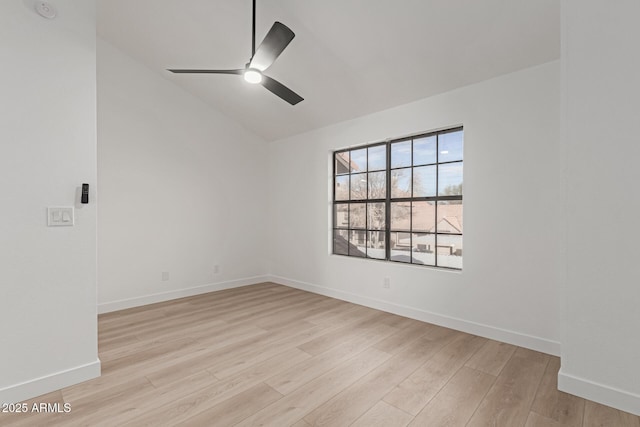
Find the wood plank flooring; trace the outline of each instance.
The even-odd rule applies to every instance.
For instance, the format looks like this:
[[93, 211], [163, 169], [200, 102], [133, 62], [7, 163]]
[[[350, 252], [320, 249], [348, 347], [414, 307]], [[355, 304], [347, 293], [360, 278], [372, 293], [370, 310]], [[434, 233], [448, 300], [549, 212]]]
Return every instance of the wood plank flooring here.
[[0, 414], [0, 426], [299, 426], [420, 426], [585, 426], [640, 427], [639, 417], [557, 391], [557, 376], [560, 365], [556, 357], [275, 284], [264, 283], [106, 314], [99, 317], [99, 352], [104, 374], [99, 378], [27, 401], [29, 409], [34, 403], [71, 404], [71, 413]]

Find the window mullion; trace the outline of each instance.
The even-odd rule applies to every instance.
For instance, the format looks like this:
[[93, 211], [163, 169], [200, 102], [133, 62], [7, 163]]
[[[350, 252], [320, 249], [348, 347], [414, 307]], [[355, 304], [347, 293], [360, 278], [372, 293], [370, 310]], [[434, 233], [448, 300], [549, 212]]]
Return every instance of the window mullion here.
[[386, 187], [385, 210], [385, 260], [391, 260], [390, 253], [391, 250], [390, 245], [390, 234], [391, 212], [390, 206], [391, 184], [391, 145], [390, 141], [387, 141], [386, 146]]
[[414, 141], [412, 137], [410, 146], [411, 148], [411, 169], [410, 167], [411, 175], [410, 180], [411, 190], [411, 200], [409, 203], [409, 262], [413, 265], [413, 213], [414, 189], [414, 151], [413, 149]]
[[436, 200], [434, 201], [435, 207], [434, 232], [434, 266], [438, 267], [438, 236], [437, 232], [438, 232], [437, 226], [438, 222], [438, 211], [439, 189], [439, 158], [440, 154], [439, 149], [439, 142], [440, 136], [438, 133], [436, 136], [436, 185], [435, 190]]

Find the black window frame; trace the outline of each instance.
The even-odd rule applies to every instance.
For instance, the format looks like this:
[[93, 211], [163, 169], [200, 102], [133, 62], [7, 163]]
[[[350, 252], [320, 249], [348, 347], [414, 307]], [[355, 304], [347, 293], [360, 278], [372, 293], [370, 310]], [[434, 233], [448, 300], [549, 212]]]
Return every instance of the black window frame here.
[[[459, 164], [464, 165], [464, 152], [459, 160], [440, 161], [440, 136], [455, 132], [463, 132], [462, 137], [464, 142], [464, 126], [457, 127], [417, 134], [406, 137], [336, 150], [332, 154], [332, 224], [332, 254], [336, 255], [354, 257], [458, 271], [463, 269], [444, 265], [438, 265], [438, 236], [459, 236], [463, 239], [463, 227], [459, 227], [461, 232], [441, 232], [438, 228], [438, 208], [441, 202], [458, 202], [464, 210], [463, 197], [464, 190], [463, 180], [461, 194], [451, 195], [440, 195], [440, 165]], [[414, 196], [414, 168], [435, 166], [435, 196]], [[414, 231], [412, 210], [415, 202], [429, 202], [434, 204], [434, 226], [432, 231]], [[413, 242], [414, 234], [434, 235], [434, 264], [425, 264], [420, 261], [414, 262]], [[435, 136], [436, 144], [435, 163], [414, 164], [414, 141]], [[411, 191], [409, 197], [392, 197], [392, 173], [401, 169], [410, 171], [410, 183]], [[409, 230], [392, 230], [391, 203], [409, 203]], [[405, 233], [409, 235], [409, 261], [393, 260], [391, 252], [392, 233]], [[407, 141], [411, 142], [411, 160], [409, 165], [392, 167], [392, 145]], [[370, 198], [369, 173], [385, 171], [385, 197]], [[370, 228], [367, 204], [384, 203], [385, 219], [382, 228]], [[369, 170], [369, 148], [385, 145], [386, 161], [386, 168]], [[382, 233], [385, 249], [385, 258], [368, 256], [370, 232]], [[367, 174], [365, 195], [365, 199], [352, 199], [352, 175]], [[351, 206], [364, 205], [364, 227], [351, 227]], [[350, 153], [364, 149], [366, 166], [365, 171], [354, 171]], [[336, 183], [339, 176], [347, 176], [347, 199], [336, 200]], [[351, 239], [352, 233], [364, 233], [365, 241], [365, 252], [352, 248]], [[338, 156], [342, 153], [349, 153], [346, 173], [338, 173]], [[338, 224], [337, 205], [347, 206], [347, 225]], [[337, 252], [337, 234], [346, 232], [346, 253]], [[342, 155], [341, 160], [346, 161]]]

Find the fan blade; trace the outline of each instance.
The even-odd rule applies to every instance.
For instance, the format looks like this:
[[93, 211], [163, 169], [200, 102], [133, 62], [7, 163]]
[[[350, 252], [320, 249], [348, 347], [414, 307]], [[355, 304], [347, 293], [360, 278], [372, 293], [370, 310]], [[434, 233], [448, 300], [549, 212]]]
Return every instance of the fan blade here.
[[292, 105], [295, 105], [300, 102], [304, 99], [294, 92], [282, 84], [275, 80], [267, 76], [263, 75], [263, 78], [261, 84], [267, 89], [279, 97], [286, 101]]
[[263, 71], [273, 64], [273, 63], [295, 36], [292, 30], [280, 22], [275, 22], [256, 51], [252, 59], [251, 59], [249, 67]]
[[201, 73], [210, 74], [243, 74], [245, 70], [244, 69], [222, 70], [214, 70], [192, 69], [168, 69], [167, 71], [174, 73], [197, 74], [203, 74]]

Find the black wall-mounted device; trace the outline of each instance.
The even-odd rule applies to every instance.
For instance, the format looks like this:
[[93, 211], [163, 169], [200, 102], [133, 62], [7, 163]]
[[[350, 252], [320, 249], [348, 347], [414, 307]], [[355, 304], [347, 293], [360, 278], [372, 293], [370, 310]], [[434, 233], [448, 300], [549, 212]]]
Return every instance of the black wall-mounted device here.
[[81, 203], [84, 204], [88, 204], [89, 202], [89, 184], [85, 183], [83, 183], [82, 186], [81, 199]]

